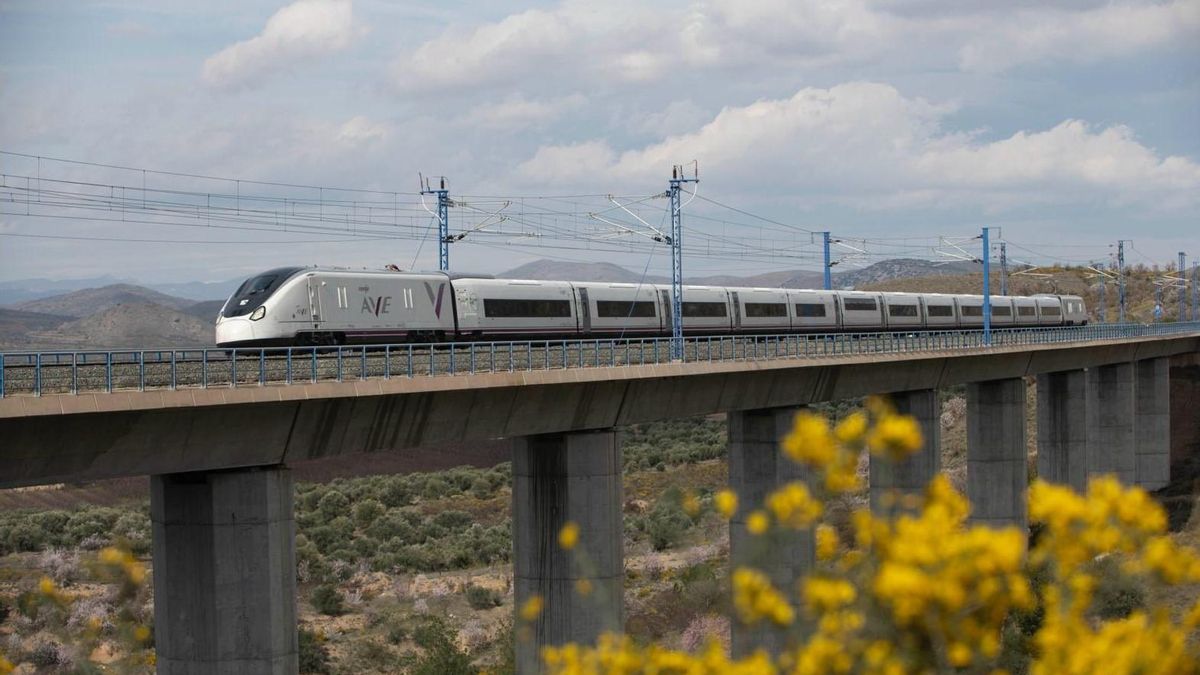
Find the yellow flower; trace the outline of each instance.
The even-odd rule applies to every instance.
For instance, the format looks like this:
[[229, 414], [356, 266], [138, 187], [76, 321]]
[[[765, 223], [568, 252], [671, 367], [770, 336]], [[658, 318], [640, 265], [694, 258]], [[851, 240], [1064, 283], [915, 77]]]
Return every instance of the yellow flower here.
[[593, 589], [593, 584], [589, 579], [581, 578], [575, 582], [575, 591], [581, 596], [586, 597], [590, 595]]
[[902, 459], [920, 448], [923, 442], [923, 438], [918, 424], [914, 418], [902, 415], [885, 415], [878, 420], [868, 437], [868, 445], [873, 455], [881, 456], [896, 460]]
[[103, 549], [98, 553], [98, 558], [103, 564], [110, 565], [118, 565], [126, 561], [126, 555], [118, 548], [109, 546]]
[[794, 619], [794, 611], [781, 593], [774, 588], [765, 574], [753, 569], [743, 567], [735, 570], [732, 577], [734, 607], [740, 619], [748, 624], [755, 624], [764, 618], [780, 626], [790, 625]]
[[738, 500], [736, 493], [729, 489], [723, 489], [714, 495], [714, 505], [717, 510], [725, 519], [730, 519], [737, 510]]
[[868, 420], [866, 415], [859, 410], [850, 414], [837, 425], [835, 429], [834, 434], [838, 441], [846, 445], [856, 444], [861, 441], [867, 429]]
[[846, 580], [817, 577], [809, 577], [803, 581], [802, 589], [805, 603], [809, 610], [816, 614], [834, 611], [854, 602], [857, 596], [854, 586]]
[[748, 515], [746, 525], [748, 531], [754, 535], [760, 535], [766, 532], [769, 526], [769, 520], [765, 512], [757, 510]]
[[948, 657], [951, 664], [957, 668], [962, 668], [971, 664], [973, 657], [971, 648], [967, 645], [961, 642], [955, 642], [950, 645], [948, 652]]
[[527, 599], [520, 609], [520, 616], [524, 621], [531, 622], [538, 618], [542, 611], [544, 606], [543, 598], [539, 595], [533, 595]]
[[135, 561], [124, 563], [124, 569], [128, 578], [133, 584], [140, 585], [145, 581], [145, 566]]
[[823, 506], [821, 502], [813, 498], [807, 486], [802, 482], [797, 481], [788, 484], [782, 488], [772, 493], [767, 497], [766, 504], [775, 517], [776, 521], [784, 525], [797, 529], [809, 527], [815, 521], [820, 518], [823, 512]]
[[42, 594], [49, 597], [52, 597], [56, 595], [58, 591], [57, 587], [53, 580], [46, 576], [43, 576], [39, 582], [39, 589]]
[[577, 545], [579, 537], [579, 527], [574, 521], [568, 521], [561, 529], [558, 536], [559, 546], [565, 550], [571, 550]]
[[133, 634], [135, 640], [139, 642], [146, 642], [150, 637], [150, 628], [140, 625], [134, 629]]
[[699, 514], [702, 507], [699, 499], [693, 490], [687, 490], [683, 496], [681, 505], [683, 509], [689, 516], [693, 518]]
[[815, 535], [815, 542], [816, 554], [819, 560], [830, 560], [836, 555], [839, 544], [839, 539], [836, 531], [832, 526], [825, 524], [821, 524], [816, 528]]
[[0, 655], [0, 675], [8, 675], [13, 672], [15, 668], [13, 664], [6, 658], [2, 655]]
[[797, 462], [816, 467], [822, 467], [833, 461], [837, 452], [835, 440], [824, 417], [807, 411], [802, 411], [796, 415], [792, 431], [783, 439], [783, 449], [790, 458]]

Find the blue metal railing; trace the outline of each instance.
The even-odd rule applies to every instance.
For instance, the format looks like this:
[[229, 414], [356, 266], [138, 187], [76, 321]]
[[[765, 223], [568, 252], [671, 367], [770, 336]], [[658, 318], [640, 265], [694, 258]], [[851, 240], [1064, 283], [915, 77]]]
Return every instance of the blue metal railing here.
[[[670, 337], [653, 338], [549, 340], [512, 342], [476, 342], [318, 347], [0, 353], [0, 397], [22, 394], [105, 392], [156, 389], [230, 387], [377, 378], [413, 377], [671, 363]], [[1150, 324], [1097, 324], [1081, 327], [1014, 328], [992, 330], [992, 347], [985, 345], [982, 330], [699, 336], [686, 339], [684, 362], [751, 361], [874, 354], [899, 354], [1119, 339], [1200, 333], [1200, 322]]]

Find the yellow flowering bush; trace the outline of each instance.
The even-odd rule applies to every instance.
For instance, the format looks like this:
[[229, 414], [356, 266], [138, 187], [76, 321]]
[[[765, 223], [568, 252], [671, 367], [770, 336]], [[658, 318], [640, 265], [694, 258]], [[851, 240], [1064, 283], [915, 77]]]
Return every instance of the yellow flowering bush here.
[[[747, 532], [766, 541], [776, 533], [811, 532], [816, 560], [805, 577], [777, 585], [765, 571], [746, 565], [731, 571], [733, 621], [783, 630], [787, 644], [776, 655], [760, 650], [745, 658], [732, 658], [714, 641], [696, 654], [633, 643], [627, 636], [604, 635], [596, 646], [568, 645], [543, 650], [548, 672], [562, 675], [655, 673], [659, 675], [721, 673], [787, 674], [860, 673], [895, 675], [938, 672], [1005, 673], [1005, 652], [1024, 634], [1025, 661], [1015, 665], [1036, 675], [1067, 673], [1200, 673], [1200, 649], [1187, 635], [1200, 624], [1200, 602], [1182, 617], [1161, 608], [1137, 609], [1120, 618], [1099, 619], [1091, 606], [1101, 579], [1095, 572], [1096, 561], [1114, 555], [1122, 573], [1164, 585], [1200, 582], [1200, 555], [1167, 536], [1164, 510], [1141, 489], [1124, 487], [1111, 477], [1098, 478], [1082, 496], [1064, 487], [1035, 482], [1029, 493], [1029, 515], [1035, 537], [1015, 527], [999, 528], [969, 525], [970, 503], [940, 474], [918, 495], [888, 495], [915, 507], [884, 516], [855, 510], [843, 535], [828, 521], [830, 500], [863, 487], [856, 471], [862, 452], [871, 452], [873, 461], [900, 461], [924, 445], [917, 421], [896, 413], [886, 400], [876, 397], [833, 427], [822, 416], [801, 411], [782, 444], [782, 453], [808, 470], [808, 478], [779, 487], [745, 517]], [[714, 496], [711, 507], [728, 520], [738, 509], [737, 495], [725, 489]]]

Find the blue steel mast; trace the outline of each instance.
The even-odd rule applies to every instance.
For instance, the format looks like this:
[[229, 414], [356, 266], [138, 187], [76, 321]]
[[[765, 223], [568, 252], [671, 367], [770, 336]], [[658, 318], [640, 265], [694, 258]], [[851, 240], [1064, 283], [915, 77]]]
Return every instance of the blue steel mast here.
[[668, 195], [670, 199], [671, 221], [672, 273], [672, 331], [671, 354], [673, 360], [682, 360], [684, 355], [682, 320], [682, 230], [680, 197], [681, 187], [684, 183], [698, 183], [698, 167], [692, 179], [684, 178], [683, 165], [675, 165], [672, 170], [672, 177], [669, 183]]
[[991, 312], [990, 289], [990, 256], [989, 233], [989, 228], [985, 226], [982, 230], [983, 276], [983, 341], [985, 345], [991, 345]]
[[439, 230], [438, 240], [439, 244], [439, 271], [449, 271], [449, 245], [452, 241], [448, 229], [448, 208], [451, 202], [448, 196], [445, 177], [440, 177], [440, 187], [432, 190], [427, 179], [423, 182], [421, 193], [423, 195], [430, 194], [438, 197], [437, 215]]
[[823, 277], [825, 290], [832, 290], [831, 270], [832, 264], [831, 260], [830, 239], [830, 231], [822, 231], [823, 239], [824, 260]]

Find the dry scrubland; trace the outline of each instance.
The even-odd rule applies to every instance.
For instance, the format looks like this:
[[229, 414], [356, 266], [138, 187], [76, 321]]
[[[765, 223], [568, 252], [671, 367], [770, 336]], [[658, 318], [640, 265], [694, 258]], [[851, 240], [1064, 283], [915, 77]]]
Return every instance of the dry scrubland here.
[[[461, 468], [434, 473], [346, 478], [297, 485], [297, 546], [302, 654], [305, 673], [453, 673], [510, 671], [513, 605], [509, 536], [510, 476], [506, 463], [490, 469]], [[714, 417], [655, 424], [628, 430], [625, 443], [626, 625], [634, 639], [689, 650], [701, 648], [709, 634], [727, 635], [730, 604], [727, 525], [711, 508], [690, 516], [682, 504], [688, 488], [705, 503], [726, 483], [724, 420]], [[114, 502], [104, 485], [4, 493], [7, 508], [0, 521], [0, 652], [26, 662], [17, 672], [71, 671], [70, 664], [87, 656], [103, 661], [124, 654], [113, 595], [119, 585], [93, 582], [86, 563], [113, 540], [123, 541], [148, 566], [149, 526], [145, 500]], [[63, 646], [45, 618], [31, 618], [21, 608], [44, 576], [79, 598], [64, 622], [77, 630], [94, 617], [102, 621], [101, 638], [88, 656]], [[1104, 616], [1121, 616], [1154, 600], [1183, 610], [1200, 594], [1200, 587], [1186, 586], [1165, 594], [1109, 568], [1112, 589], [1096, 603]], [[942, 391], [942, 468], [959, 489], [965, 489], [965, 402], [961, 388]], [[71, 502], [99, 494], [105, 506], [81, 506], [65, 510], [19, 511], [20, 503], [45, 504], [47, 492], [76, 490]], [[866, 505], [865, 493], [854, 492], [831, 503], [831, 521], [848, 534], [851, 510]], [[1173, 536], [1183, 544], [1200, 547], [1200, 518], [1188, 520]], [[147, 592], [132, 612], [134, 622], [152, 629], [152, 602]], [[1031, 477], [1034, 471], [1034, 387], [1028, 389]], [[822, 406], [832, 417], [843, 417], [858, 401]], [[118, 489], [137, 488], [139, 481], [123, 481]], [[857, 471], [865, 475], [865, 457]]]

